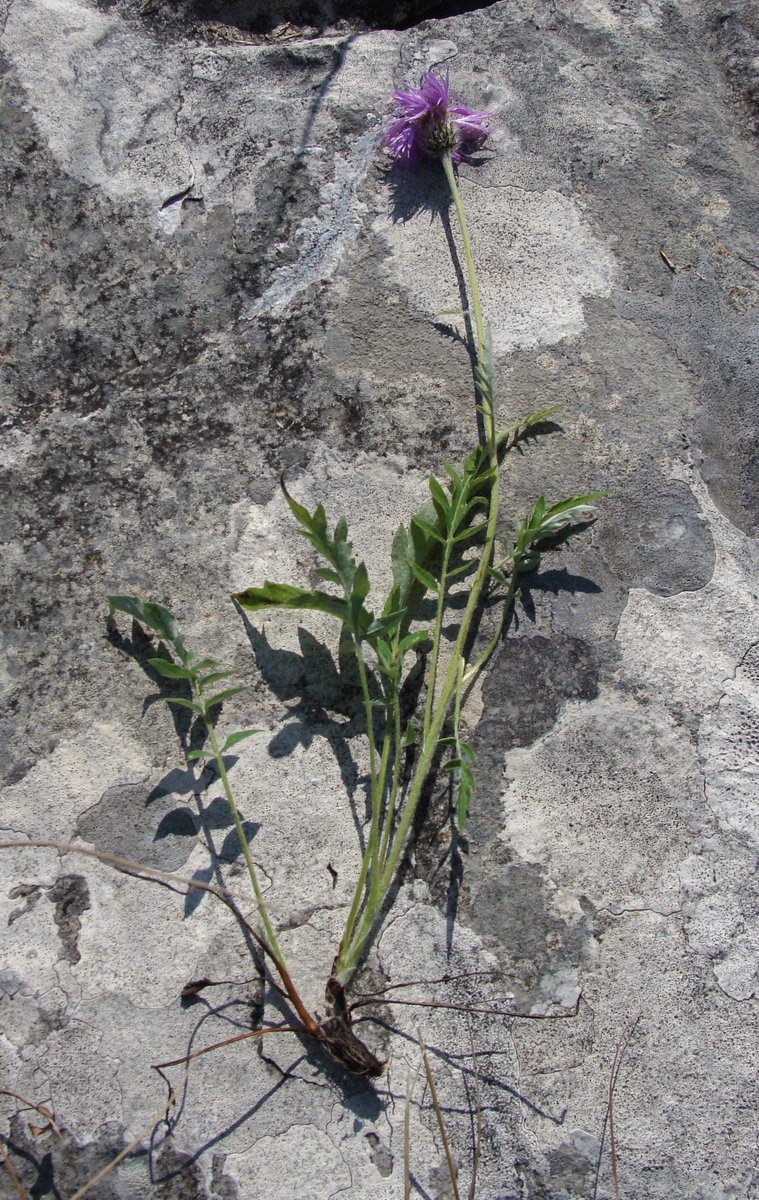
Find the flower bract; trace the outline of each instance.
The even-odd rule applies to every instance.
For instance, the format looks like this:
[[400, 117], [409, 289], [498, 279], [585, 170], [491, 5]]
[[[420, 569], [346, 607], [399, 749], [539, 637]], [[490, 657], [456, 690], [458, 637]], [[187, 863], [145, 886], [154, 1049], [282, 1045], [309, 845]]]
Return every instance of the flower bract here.
[[416, 171], [425, 155], [440, 156], [447, 150], [455, 162], [467, 161], [472, 153], [480, 148], [489, 134], [487, 112], [474, 112], [449, 92], [448, 79], [440, 80], [431, 72], [423, 76], [419, 89], [404, 84], [392, 94], [398, 116], [386, 126], [381, 142], [395, 159]]

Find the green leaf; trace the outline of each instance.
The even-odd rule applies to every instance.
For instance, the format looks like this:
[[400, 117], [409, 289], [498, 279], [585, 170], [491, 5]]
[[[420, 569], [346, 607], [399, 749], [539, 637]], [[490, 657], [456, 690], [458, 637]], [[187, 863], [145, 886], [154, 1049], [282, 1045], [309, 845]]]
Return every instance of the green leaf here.
[[186, 756], [187, 762], [192, 762], [201, 759], [212, 759], [215, 757], [213, 753], [209, 751], [199, 750], [192, 750]]
[[432, 475], [428, 479], [428, 484], [433, 500], [440, 508], [445, 515], [447, 521], [450, 513], [450, 504], [449, 499], [439, 481]]
[[531, 551], [522, 554], [519, 559], [518, 570], [518, 574], [528, 573], [536, 569], [540, 562], [541, 556], [539, 552], [535, 551]]
[[412, 525], [417, 527], [423, 531], [427, 536], [440, 543], [444, 543], [446, 539], [442, 533], [428, 521], [417, 516], [412, 519]]
[[221, 748], [221, 754], [225, 753], [240, 742], [257, 733], [261, 732], [261, 730], [255, 729], [250, 729], [237, 732], [228, 736], [224, 744]]
[[394, 583], [398, 590], [400, 596], [406, 598], [412, 579], [409, 563], [410, 553], [409, 534], [405, 527], [401, 524], [396, 531], [393, 539], [391, 555], [392, 572]]
[[398, 648], [399, 655], [404, 655], [410, 650], [424, 643], [431, 644], [432, 639], [429, 631], [418, 631], [407, 635], [400, 641]]
[[244, 608], [250, 611], [257, 611], [269, 607], [320, 611], [339, 617], [342, 621], [348, 618], [348, 607], [344, 599], [320, 592], [314, 592], [284, 584], [278, 584], [267, 580], [262, 588], [249, 588], [232, 596]]
[[[205, 658], [193, 664], [195, 672], [209, 669], [210, 668], [217, 668], [221, 666], [219, 662], [211, 658]], [[195, 657], [190, 653], [187, 657], [188, 661]]]
[[356, 569], [353, 587], [352, 595], [361, 602], [366, 598], [370, 590], [370, 583], [367, 570], [363, 560]]
[[148, 663], [163, 676], [167, 678], [178, 679], [192, 679], [195, 675], [195, 668], [182, 667], [164, 658], [156, 657], [148, 659]]
[[369, 639], [373, 639], [376, 634], [389, 631], [395, 628], [401, 621], [405, 615], [406, 609], [400, 609], [382, 616], [372, 621], [363, 633], [363, 636]]
[[159, 697], [160, 700], [168, 704], [172, 704], [189, 709], [201, 716], [205, 715], [202, 707], [196, 703], [181, 697]]
[[[607, 493], [596, 493], [585, 496], [569, 498], [552, 506], [547, 511], [544, 504], [540, 513], [537, 505], [530, 522], [533, 527], [530, 541], [534, 543], [543, 540], [550, 539], [570, 525], [581, 523], [594, 519], [595, 514], [590, 502], [600, 498]], [[537, 523], [537, 529], [533, 528]]]
[[448, 572], [447, 577], [449, 580], [469, 574], [476, 570], [478, 566], [478, 560], [476, 558], [465, 561], [466, 562], [457, 568]]
[[205, 701], [206, 710], [224, 703], [225, 701], [242, 692], [248, 690], [248, 685], [239, 685], [216, 694]]
[[416, 743], [417, 739], [417, 734], [411, 723], [407, 726], [403, 741], [403, 748], [408, 748]]
[[517, 441], [530, 427], [543, 422], [554, 413], [562, 408], [562, 404], [557, 404], [530, 415], [517, 421], [515, 425], [506, 430], [499, 435], [496, 442], [498, 450], [503, 449], [512, 437]]
[[326, 581], [340, 585], [341, 581], [340, 576], [334, 570], [326, 568], [316, 568], [315, 572], [318, 576]]
[[461, 485], [463, 481], [462, 477], [458, 475], [455, 469], [448, 463], [444, 461], [443, 466], [451, 479], [454, 485]]
[[142, 601], [139, 597], [119, 595], [109, 595], [107, 599], [111, 616], [115, 611], [120, 611], [135, 618], [171, 644], [182, 659], [186, 660], [187, 654], [181, 640], [181, 627], [179, 621], [169, 610], [158, 604]]
[[280, 480], [280, 486], [286, 500], [297, 521], [309, 530], [312, 528], [312, 519], [307, 509], [296, 501], [288, 492], [283, 477]]
[[439, 588], [439, 584], [430, 573], [414, 562], [410, 562], [410, 566], [414, 576], [429, 590], [435, 594], [437, 594]]
[[470, 526], [452, 538], [453, 543], [458, 543], [464, 541], [481, 533], [486, 530], [488, 522], [484, 521], [477, 524]]
[[448, 760], [441, 770], [444, 772], [450, 772], [458, 770], [464, 766], [463, 761], [459, 758], [454, 758], [449, 760]]
[[[495, 579], [502, 587], [507, 589], [511, 586], [503, 573], [498, 569], [494, 567], [488, 568], [488, 575]], [[510, 551], [510, 557], [514, 556]]]
[[230, 669], [223, 669], [202, 677], [198, 679], [198, 683], [202, 691], [206, 687], [222, 679], [237, 675], [237, 671]]

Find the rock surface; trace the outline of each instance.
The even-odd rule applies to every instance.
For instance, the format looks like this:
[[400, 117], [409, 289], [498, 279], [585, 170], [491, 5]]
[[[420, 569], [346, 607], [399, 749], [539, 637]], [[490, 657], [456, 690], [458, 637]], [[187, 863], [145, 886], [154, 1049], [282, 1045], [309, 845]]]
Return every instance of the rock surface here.
[[[70, 841], [205, 881], [220, 877], [244, 893], [237, 845], [217, 786], [182, 767], [187, 722], [158, 706], [127, 622], [106, 627], [104, 594], [135, 591], [182, 614], [188, 642], [240, 668], [253, 690], [225, 707], [224, 724], [265, 731], [240, 746], [233, 776], [284, 944], [308, 1003], [319, 1010], [357, 869], [367, 756], [328, 622], [239, 621], [228, 592], [270, 578], [309, 583], [313, 563], [276, 485], [283, 470], [297, 499], [348, 517], [355, 545], [382, 589], [393, 530], [425, 500], [427, 472], [469, 451], [475, 421], [464, 327], [438, 314], [463, 303], [443, 180], [431, 163], [412, 178], [385, 170], [377, 139], [393, 85], [436, 67], [474, 107], [492, 111], [491, 153], [460, 171], [496, 354], [503, 421], [559, 403], [555, 430], [529, 442], [504, 470], [504, 510], [519, 519], [537, 498], [608, 489], [595, 526], [565, 543], [530, 581], [477, 699], [477, 798], [463, 843], [434, 804], [410, 871], [370, 956], [364, 986], [502, 967], [500, 983], [478, 977], [412, 989], [410, 999], [507, 1005], [529, 1015], [580, 1005], [576, 1017], [554, 1021], [472, 1017], [484, 1121], [478, 1195], [493, 1200], [613, 1196], [606, 1102], [616, 1047], [629, 1034], [615, 1089], [614, 1128], [621, 1197], [718, 1200], [758, 1194], [755, 1046], [759, 961], [759, 672], [757, 590], [759, 366], [759, 23], [749, 0], [504, 0], [485, 9], [260, 4], [115, 0], [14, 0], [2, 10], [2, 444], [2, 839]], [[275, 993], [263, 989], [233, 915], [207, 894], [182, 895], [74, 853], [28, 848], [1, 851], [0, 1114], [8, 1159], [30, 1195], [72, 1195], [134, 1138], [140, 1146], [88, 1194], [130, 1198], [397, 1197], [403, 1195], [403, 1123], [407, 1070], [417, 1070], [417, 1025], [427, 1045], [465, 1195], [472, 1165], [474, 1083], [466, 1016], [453, 1010], [381, 1006], [368, 1038], [390, 1067], [375, 1087], [349, 1078], [291, 1033], [240, 1043], [196, 1060], [170, 1121], [145, 1135], [167, 1096], [149, 1067], [286, 1014]], [[411, 1113], [411, 1177], [419, 1195], [444, 1198], [451, 1191], [429, 1096], [418, 1081]], [[232, 982], [183, 1008], [181, 986], [203, 976]], [[0, 1197], [19, 1195], [0, 1167]], [[52, 1111], [58, 1134], [29, 1102]]]

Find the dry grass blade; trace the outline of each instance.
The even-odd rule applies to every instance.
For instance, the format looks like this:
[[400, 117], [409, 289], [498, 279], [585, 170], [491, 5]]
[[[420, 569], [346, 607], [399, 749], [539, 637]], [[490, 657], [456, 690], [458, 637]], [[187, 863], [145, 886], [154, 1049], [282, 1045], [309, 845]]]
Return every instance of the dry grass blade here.
[[619, 1200], [618, 1176], [613, 1113], [613, 1096], [624, 1052], [628, 1045], [633, 1032], [642, 1014], [639, 1012], [633, 1021], [623, 1032], [617, 1044], [611, 1070], [609, 1085], [608, 1112], [609, 1121], [610, 1147], [612, 1170], [615, 1192], [615, 1200]]
[[220, 1041], [201, 1049], [181, 1058], [153, 1065], [154, 1070], [161, 1072], [163, 1069], [192, 1062], [199, 1057], [226, 1046], [242, 1041], [272, 1033], [280, 1033], [289, 1032], [301, 1034], [305, 1031], [302, 1027], [294, 1026], [273, 1026], [258, 1028]]
[[437, 1119], [453, 1190], [454, 1200], [460, 1200], [460, 1195], [458, 1190], [456, 1172], [451, 1153], [434, 1082], [425, 1047], [420, 1034], [418, 1033], [419, 1042], [422, 1055], [422, 1060], [433, 1104]]
[[223, 900], [230, 899], [248, 903], [251, 898], [222, 887], [205, 883], [195, 879], [164, 871], [156, 867], [149, 866], [74, 844], [35, 839], [24, 841], [0, 842], [0, 849], [50, 848], [65, 853], [75, 853], [92, 858], [123, 871], [133, 873], [148, 879], [163, 880], [180, 884], [192, 890], [205, 891]]
[[633, 1033], [642, 1015], [640, 1011], [633, 1020], [623, 1031], [616, 1046], [609, 1079], [608, 1097], [606, 1114], [604, 1119], [597, 1162], [593, 1192], [593, 1200], [596, 1200], [607, 1124], [609, 1128], [611, 1164], [616, 1200], [619, 1200], [618, 1168], [614, 1127], [614, 1120], [613, 1099], [619, 1073], [624, 1055], [628, 1047]]
[[476, 1133], [472, 1177], [468, 1194], [468, 1200], [474, 1200], [481, 1151], [482, 1131], [482, 1115], [478, 1064], [474, 1042], [471, 1018], [467, 1012], [467, 1022], [472, 1060], [475, 1089]]
[[410, 1067], [407, 1074], [406, 1098], [404, 1112], [404, 1200], [410, 1200], [411, 1190], [410, 1155], [410, 1113], [413, 1094], [422, 1064], [420, 1059], [412, 1080]]

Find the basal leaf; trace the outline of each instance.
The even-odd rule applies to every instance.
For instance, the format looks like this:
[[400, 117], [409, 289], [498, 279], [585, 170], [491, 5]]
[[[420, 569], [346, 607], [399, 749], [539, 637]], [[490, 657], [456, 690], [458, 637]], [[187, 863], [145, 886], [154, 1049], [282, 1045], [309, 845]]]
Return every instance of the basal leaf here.
[[353, 596], [358, 598], [362, 602], [368, 596], [370, 589], [370, 583], [366, 566], [363, 560], [357, 567], [353, 583]]

